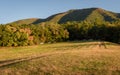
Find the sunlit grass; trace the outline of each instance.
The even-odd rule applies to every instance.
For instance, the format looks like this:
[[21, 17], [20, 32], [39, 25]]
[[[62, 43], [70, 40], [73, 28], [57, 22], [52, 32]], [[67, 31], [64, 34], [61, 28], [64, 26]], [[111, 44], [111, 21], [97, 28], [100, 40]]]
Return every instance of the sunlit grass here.
[[[98, 42], [68, 42], [64, 43], [64, 42], [62, 43], [46, 44], [35, 46], [20, 47], [12, 48], [1, 48], [0, 54], [0, 71], [1, 75], [120, 75], [120, 46], [116, 44], [112, 44], [107, 42], [107, 49], [103, 48], [105, 47], [100, 47], [98, 46]], [[18, 61], [19, 57], [23, 60]], [[2, 64], [3, 64], [6, 63], [5, 65], [1, 65]], [[24, 59], [22, 59], [22, 58], [26, 58]], [[11, 60], [13, 61], [8, 61]], [[8, 63], [11, 62], [13, 63]], [[15, 61], [17, 62], [14, 62]]]

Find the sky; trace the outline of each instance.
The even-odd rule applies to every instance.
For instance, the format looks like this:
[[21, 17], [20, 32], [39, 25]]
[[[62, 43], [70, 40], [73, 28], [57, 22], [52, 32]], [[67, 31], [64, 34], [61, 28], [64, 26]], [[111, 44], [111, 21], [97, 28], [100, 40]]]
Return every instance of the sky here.
[[43, 19], [48, 17], [54, 14], [57, 14], [58, 13], [67, 11], [71, 9], [79, 9], [90, 8], [94, 7], [103, 8], [103, 9], [115, 12], [120, 13], [120, 0], [0, 0], [0, 24], [4, 24], [8, 23], [22, 19], [33, 18], [41, 18]]

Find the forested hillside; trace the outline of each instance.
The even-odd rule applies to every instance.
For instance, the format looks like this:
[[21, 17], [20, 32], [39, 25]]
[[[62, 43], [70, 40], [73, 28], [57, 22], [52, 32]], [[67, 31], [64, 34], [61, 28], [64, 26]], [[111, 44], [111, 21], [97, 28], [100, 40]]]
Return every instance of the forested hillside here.
[[48, 19], [35, 19], [37, 18], [31, 19], [26, 19], [17, 21], [4, 25], [0, 25], [0, 46], [19, 46], [36, 45], [42, 43], [51, 43], [65, 41], [84, 40], [101, 40], [113, 42], [118, 43], [120, 43], [120, 15], [116, 13], [111, 12], [98, 8], [88, 8], [90, 9], [71, 10], [64, 13], [60, 13], [47, 18]]

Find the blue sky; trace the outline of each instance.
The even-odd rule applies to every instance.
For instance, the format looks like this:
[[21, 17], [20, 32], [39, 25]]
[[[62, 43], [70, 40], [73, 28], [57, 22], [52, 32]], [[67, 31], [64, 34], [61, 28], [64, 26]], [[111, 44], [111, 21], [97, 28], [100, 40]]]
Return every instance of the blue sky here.
[[0, 24], [3, 24], [11, 22], [22, 19], [31, 18], [47, 18], [47, 17], [57, 13], [63, 12], [67, 11], [71, 9], [81, 9], [86, 8], [97, 7], [101, 8], [115, 12], [119, 12], [120, 14], [120, 0], [0, 0]]

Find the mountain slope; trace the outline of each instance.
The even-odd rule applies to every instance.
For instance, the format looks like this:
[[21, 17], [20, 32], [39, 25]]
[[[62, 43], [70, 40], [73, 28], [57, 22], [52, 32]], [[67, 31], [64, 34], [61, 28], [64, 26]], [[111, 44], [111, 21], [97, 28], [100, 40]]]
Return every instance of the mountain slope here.
[[93, 22], [97, 20], [102, 21], [109, 21], [107, 22], [115, 21], [120, 19], [120, 14], [118, 13], [116, 13], [109, 11], [99, 8], [88, 8], [84, 9], [80, 9], [70, 10], [66, 12], [56, 14], [49, 17], [45, 19], [40, 19], [36, 18], [28, 19], [20, 20], [12, 23], [23, 24], [38, 24], [42, 22], [46, 22], [47, 20], [47, 22], [60, 23], [65, 23], [69, 21], [86, 21], [84, 20], [88, 21]]
[[63, 13], [61, 13], [53, 15], [47, 18], [46, 21], [58, 23], [61, 19], [61, 18], [69, 13], [65, 12]]
[[24, 19], [13, 22], [11, 23], [18, 24], [37, 24], [43, 21], [45, 19], [34, 18], [30, 18], [28, 19]]
[[108, 22], [114, 21], [119, 19], [118, 14], [108, 11], [105, 10], [100, 8], [88, 8], [90, 9], [86, 9], [74, 10], [69, 11], [67, 15], [63, 16], [59, 22], [60, 23], [64, 23], [68, 21], [82, 21], [86, 20], [91, 22], [96, 20], [97, 19], [101, 20], [102, 21], [110, 21]]

